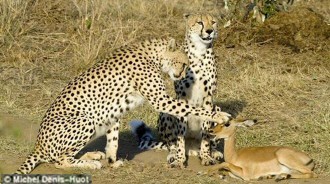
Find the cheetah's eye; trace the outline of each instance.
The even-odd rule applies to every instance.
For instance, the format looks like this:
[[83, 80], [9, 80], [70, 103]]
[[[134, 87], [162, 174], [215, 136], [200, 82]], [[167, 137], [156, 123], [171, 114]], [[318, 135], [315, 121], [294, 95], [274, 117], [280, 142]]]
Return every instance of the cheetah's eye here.
[[201, 21], [196, 22], [200, 25], [203, 25], [203, 22]]

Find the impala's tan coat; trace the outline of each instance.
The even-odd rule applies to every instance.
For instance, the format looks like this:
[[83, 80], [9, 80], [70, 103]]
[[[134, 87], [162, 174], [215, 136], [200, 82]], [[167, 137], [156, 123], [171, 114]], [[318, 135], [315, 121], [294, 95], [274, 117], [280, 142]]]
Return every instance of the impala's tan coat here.
[[279, 180], [290, 178], [311, 178], [316, 176], [312, 171], [315, 165], [312, 159], [307, 154], [289, 147], [279, 146], [257, 147], [250, 147], [239, 149], [235, 149], [235, 131], [236, 127], [239, 123], [233, 121], [225, 125], [218, 125], [212, 129], [213, 135], [215, 135], [215, 139], [225, 138], [224, 155], [225, 162], [218, 165], [212, 166], [212, 170], [228, 170], [230, 175], [235, 178], [239, 178], [245, 180], [260, 179], [274, 177]]

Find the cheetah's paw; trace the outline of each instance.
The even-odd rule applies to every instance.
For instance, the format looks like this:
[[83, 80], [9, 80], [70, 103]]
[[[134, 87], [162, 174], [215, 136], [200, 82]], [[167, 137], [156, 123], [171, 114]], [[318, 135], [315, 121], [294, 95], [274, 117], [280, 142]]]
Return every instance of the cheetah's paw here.
[[228, 122], [232, 119], [232, 117], [229, 113], [223, 112], [217, 112], [217, 113], [214, 118], [215, 120], [216, 118], [216, 122], [220, 124], [224, 124]]
[[122, 160], [118, 160], [116, 161], [112, 164], [111, 165], [112, 168], [117, 168], [124, 165], [124, 161]]
[[202, 165], [206, 166], [211, 165], [215, 165], [217, 162], [217, 160], [209, 156], [202, 158], [201, 163]]
[[92, 160], [91, 159], [88, 163], [88, 166], [87, 167], [91, 169], [101, 169], [102, 167], [102, 165], [100, 161]]
[[100, 151], [96, 151], [92, 152], [88, 152], [83, 155], [80, 159], [83, 160], [100, 160], [105, 159], [105, 153], [104, 153]]
[[224, 157], [223, 153], [221, 153], [221, 152], [217, 150], [213, 150], [211, 153], [213, 159], [215, 159], [217, 161], [221, 161]]
[[183, 168], [185, 167], [183, 162], [180, 162], [178, 159], [176, 154], [170, 153], [167, 157], [167, 161], [169, 169], [170, 168]]
[[171, 153], [169, 154], [168, 154], [167, 158], [167, 162], [169, 165], [176, 161], [176, 154]]
[[168, 164], [168, 167], [171, 168], [181, 168], [181, 169], [185, 168], [185, 166], [183, 162], [178, 162], [180, 161], [176, 160], [173, 162]]

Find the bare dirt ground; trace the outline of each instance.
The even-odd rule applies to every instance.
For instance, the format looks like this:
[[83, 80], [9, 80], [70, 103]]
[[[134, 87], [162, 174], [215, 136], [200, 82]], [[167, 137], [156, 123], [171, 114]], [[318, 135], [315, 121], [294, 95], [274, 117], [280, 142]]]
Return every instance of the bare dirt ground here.
[[[286, 145], [302, 150], [310, 155], [316, 162], [315, 172], [320, 176], [314, 179], [281, 181], [281, 183], [330, 183], [330, 143], [330, 25], [330, 2], [326, 0], [299, 0], [286, 12], [279, 12], [260, 25], [252, 20], [246, 22], [242, 21], [239, 3], [228, 6], [233, 15], [220, 16], [223, 11], [220, 1], [204, 1], [192, 0], [183, 2], [174, 0], [168, 1], [157, 0], [153, 1], [138, 0], [134, 1], [125, 0], [101, 1], [34, 1], [30, 0], [22, 1], [2, 0], [0, 7], [0, 147], [0, 173], [13, 173], [32, 149], [37, 135], [39, 124], [44, 113], [62, 89], [73, 77], [93, 64], [97, 59], [101, 58], [114, 48], [147, 38], [171, 36], [182, 42], [184, 35], [183, 13], [201, 11], [213, 12], [223, 18], [219, 28], [219, 35], [215, 47], [218, 63], [218, 88], [214, 100], [225, 111], [234, 115], [257, 119], [260, 123], [254, 127], [239, 130], [237, 136], [238, 147], [249, 146]], [[245, 183], [229, 178], [222, 180], [217, 176], [209, 176], [206, 172], [209, 168], [200, 165], [198, 158], [189, 157], [187, 169], [171, 169], [166, 167], [166, 152], [138, 151], [135, 137], [130, 133], [128, 122], [134, 119], [142, 119], [153, 128], [156, 128], [157, 113], [146, 103], [144, 106], [126, 115], [122, 121], [119, 148], [119, 158], [125, 159], [123, 167], [113, 169], [103, 160], [104, 169], [94, 171], [74, 169], [68, 170], [56, 169], [53, 164], [41, 164], [31, 173], [83, 173], [92, 175], [93, 183]], [[102, 151], [104, 147], [104, 140], [100, 139], [86, 149], [92, 150], [97, 149]], [[223, 29], [223, 25], [230, 17], [234, 17], [229, 27]], [[173, 94], [172, 83], [168, 79], [169, 93]], [[257, 183], [276, 183], [272, 180], [264, 180]]]
[[[56, 169], [53, 164], [41, 164], [30, 174], [80, 174], [82, 173], [92, 175], [92, 179], [93, 183], [148, 183], [233, 183], [244, 183], [243, 181], [239, 181], [228, 177], [222, 179], [217, 175], [207, 175], [208, 167], [201, 166], [198, 157], [190, 157], [188, 161], [188, 167], [185, 169], [172, 169], [166, 167], [165, 159], [168, 154], [164, 151], [140, 151], [137, 147], [136, 140], [131, 136], [131, 132], [122, 131], [120, 136], [119, 157], [124, 159], [124, 165], [115, 169], [110, 167], [106, 160], [102, 161], [104, 167], [100, 170], [95, 171], [91, 170], [67, 169], [68, 170]], [[27, 145], [32, 145], [34, 142], [34, 138], [30, 135], [35, 135], [38, 129], [38, 126], [28, 123], [28, 124], [33, 126], [26, 127], [26, 120], [16, 118], [2, 114], [2, 117], [1, 121], [5, 121], [11, 124], [15, 124], [15, 127], [8, 127], [9, 129], [24, 130], [24, 136], [19, 138], [21, 143], [22, 142]], [[18, 154], [13, 150], [9, 153], [1, 154], [0, 160], [1, 166], [1, 173], [11, 173], [16, 170], [19, 165], [25, 160], [25, 154]], [[321, 175], [319, 178], [298, 180], [293, 180], [281, 181], [281, 183], [294, 184], [306, 183], [307, 184], [326, 184], [330, 181], [330, 177]], [[105, 137], [101, 137], [86, 147], [82, 152], [96, 150], [103, 151], [106, 142]], [[20, 146], [13, 142], [9, 142], [6, 146], [11, 147]], [[272, 180], [263, 180], [262, 183], [267, 183], [271, 184], [276, 182]]]

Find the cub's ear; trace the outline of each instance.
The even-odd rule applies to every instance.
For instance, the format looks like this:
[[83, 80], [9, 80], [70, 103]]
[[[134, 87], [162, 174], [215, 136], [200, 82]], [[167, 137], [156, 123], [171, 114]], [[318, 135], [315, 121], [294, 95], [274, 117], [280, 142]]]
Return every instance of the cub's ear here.
[[169, 51], [174, 52], [176, 49], [176, 42], [174, 38], [170, 38], [167, 46], [167, 51]]

